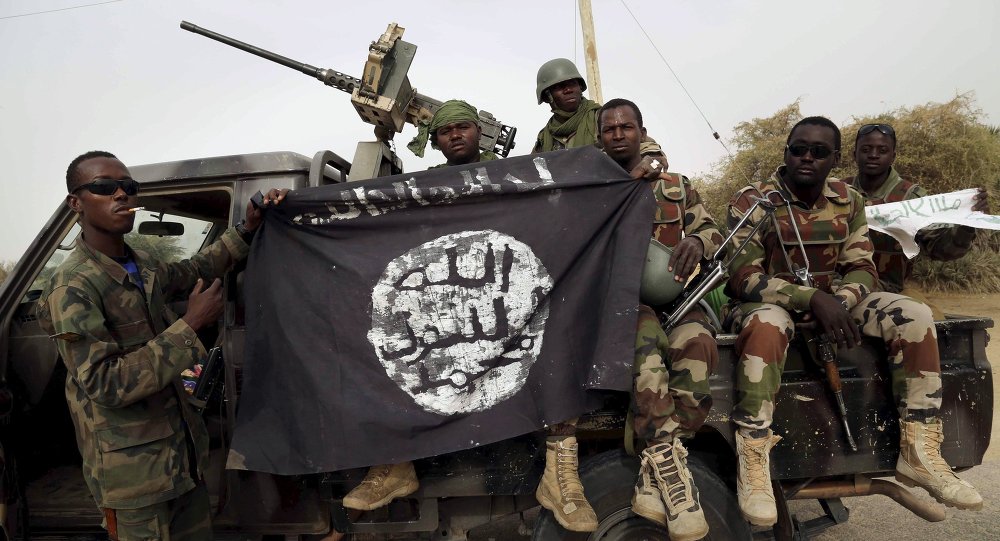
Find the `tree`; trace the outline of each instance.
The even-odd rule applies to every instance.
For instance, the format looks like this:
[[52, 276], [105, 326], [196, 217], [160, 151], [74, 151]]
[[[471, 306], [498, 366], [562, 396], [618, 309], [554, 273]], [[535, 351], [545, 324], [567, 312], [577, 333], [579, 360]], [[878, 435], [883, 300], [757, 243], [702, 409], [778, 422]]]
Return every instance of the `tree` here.
[[16, 263], [17, 262], [11, 261], [4, 261], [0, 263], [0, 283], [4, 282]]
[[[916, 182], [933, 194], [980, 186], [990, 191], [991, 209], [1000, 212], [1000, 139], [997, 135], [997, 127], [984, 124], [973, 94], [966, 92], [945, 103], [932, 103], [899, 109], [878, 115], [855, 117], [842, 125], [842, 159], [839, 167], [831, 171], [831, 176], [842, 178], [854, 175], [857, 171], [853, 156], [855, 135], [862, 124], [885, 123], [893, 126], [898, 136], [896, 167], [904, 178]], [[736, 125], [731, 142], [736, 154], [716, 164], [711, 173], [695, 182], [711, 213], [721, 222], [725, 221], [727, 203], [733, 194], [748, 183], [769, 177], [782, 162], [784, 144], [791, 129], [802, 117], [797, 100], [767, 118], [757, 118]], [[1000, 291], [1000, 280], [984, 280], [979, 277], [991, 275], [1000, 263], [1000, 235], [980, 230], [973, 252], [958, 264], [929, 261], [922, 257], [916, 262], [913, 279], [924, 289], [991, 292]]]
[[145, 252], [151, 256], [154, 261], [165, 263], [177, 261], [181, 260], [184, 255], [184, 248], [178, 244], [179, 237], [141, 235], [134, 231], [125, 235], [125, 241], [132, 249]]

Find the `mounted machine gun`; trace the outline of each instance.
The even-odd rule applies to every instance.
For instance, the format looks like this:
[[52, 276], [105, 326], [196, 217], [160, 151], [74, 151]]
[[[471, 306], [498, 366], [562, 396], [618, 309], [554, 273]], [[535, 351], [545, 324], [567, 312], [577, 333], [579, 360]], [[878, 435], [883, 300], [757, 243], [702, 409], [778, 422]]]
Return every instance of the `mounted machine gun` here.
[[[351, 94], [351, 101], [362, 120], [375, 126], [376, 142], [359, 142], [350, 171], [350, 181], [402, 173], [402, 162], [388, 144], [395, 134], [401, 132], [405, 123], [416, 125], [428, 122], [442, 102], [418, 93], [411, 85], [407, 74], [416, 52], [416, 46], [401, 39], [405, 28], [390, 22], [386, 31], [371, 45], [361, 79], [330, 69], [317, 67], [297, 61], [195, 25], [182, 20], [181, 28], [299, 71], [337, 89]], [[505, 158], [514, 146], [515, 127], [504, 125], [488, 112], [479, 110], [481, 128], [480, 150], [494, 152]]]

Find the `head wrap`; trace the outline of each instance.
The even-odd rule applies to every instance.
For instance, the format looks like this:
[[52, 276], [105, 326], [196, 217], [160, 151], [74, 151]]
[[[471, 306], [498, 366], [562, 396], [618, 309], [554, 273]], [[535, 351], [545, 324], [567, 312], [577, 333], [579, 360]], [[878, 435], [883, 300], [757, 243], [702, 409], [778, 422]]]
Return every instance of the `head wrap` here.
[[[450, 100], [441, 104], [428, 123], [419, 123], [418, 128], [418, 133], [407, 146], [416, 156], [420, 157], [424, 156], [424, 150], [428, 141], [438, 128], [453, 123], [465, 121], [472, 121], [479, 125], [479, 115], [475, 107], [462, 100]], [[431, 140], [432, 147], [437, 148], [435, 142]]]

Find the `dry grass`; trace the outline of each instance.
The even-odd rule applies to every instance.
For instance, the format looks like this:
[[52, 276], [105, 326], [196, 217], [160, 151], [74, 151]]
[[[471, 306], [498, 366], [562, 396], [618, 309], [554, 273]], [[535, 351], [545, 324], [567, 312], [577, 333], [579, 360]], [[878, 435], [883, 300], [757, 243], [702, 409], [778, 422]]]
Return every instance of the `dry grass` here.
[[1000, 293], [1000, 273], [997, 272], [1000, 267], [1000, 253], [974, 249], [961, 259], [946, 262], [930, 260], [926, 258], [918, 258], [914, 266], [914, 270], [910, 279], [923, 291], [961, 293]]

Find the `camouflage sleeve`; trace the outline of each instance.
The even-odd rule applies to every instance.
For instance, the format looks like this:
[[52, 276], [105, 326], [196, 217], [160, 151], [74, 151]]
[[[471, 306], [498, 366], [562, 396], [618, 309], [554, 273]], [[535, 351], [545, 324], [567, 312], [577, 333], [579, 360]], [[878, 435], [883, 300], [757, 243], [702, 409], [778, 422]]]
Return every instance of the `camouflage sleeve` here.
[[[103, 299], [99, 299], [96, 292], [86, 291], [78, 287], [65, 285], [54, 289], [39, 306], [39, 319], [52, 337], [70, 376], [77, 380], [81, 388], [91, 400], [106, 407], [124, 407], [158, 392], [164, 388], [185, 369], [191, 367], [196, 360], [205, 358], [206, 352], [193, 329], [180, 319], [151, 340], [131, 350], [123, 350], [112, 335], [104, 314]], [[146, 321], [136, 321], [133, 325], [147, 325]], [[119, 333], [127, 333], [128, 329], [118, 328]]]
[[[949, 261], [961, 258], [967, 253], [976, 237], [976, 229], [961, 225], [920, 230], [914, 238], [920, 247], [921, 254], [938, 261]], [[914, 199], [929, 195], [921, 186], [915, 185], [906, 196], [906, 199]]]
[[[659, 160], [662, 166], [662, 171], [668, 171], [668, 160], [664, 152], [661, 147], [653, 138], [646, 135], [640, 142], [640, 154], [643, 156], [650, 156]], [[598, 142], [600, 142], [600, 135], [598, 132]]]
[[[764, 246], [760, 239], [769, 234], [773, 234], [773, 223], [763, 210], [757, 208], [746, 225], [734, 234], [731, 246], [740, 246], [748, 237], [750, 231], [754, 225], [764, 219], [771, 222], [763, 225], [754, 238], [750, 239], [744, 251], [731, 257], [729, 265], [730, 278], [726, 287], [726, 294], [743, 302], [761, 302], [774, 304], [786, 309], [802, 311], [808, 309], [810, 300], [816, 289], [799, 285], [769, 274], [770, 269], [765, 268], [766, 256]], [[734, 196], [728, 207], [728, 225], [731, 231], [749, 210], [753, 203], [751, 196], [755, 191], [750, 188], [745, 188]]]
[[851, 214], [848, 225], [849, 235], [838, 255], [837, 271], [843, 278], [833, 286], [832, 293], [846, 303], [847, 309], [851, 309], [862, 299], [869, 294], [872, 288], [878, 281], [876, 268], [873, 262], [873, 247], [869, 237], [863, 196], [854, 190], [849, 190], [851, 201]]
[[159, 273], [163, 278], [162, 288], [165, 296], [169, 298], [189, 292], [198, 278], [209, 280], [220, 277], [236, 263], [245, 259], [249, 251], [249, 247], [237, 232], [235, 228], [228, 228], [219, 239], [189, 259], [178, 262], [160, 264]]
[[531, 154], [535, 154], [543, 152], [543, 132], [545, 128], [541, 129], [537, 134], [536, 141], [532, 149]]
[[711, 258], [721, 246], [723, 237], [715, 221], [701, 200], [698, 192], [690, 183], [687, 178], [683, 176], [683, 182], [686, 193], [686, 204], [684, 220], [684, 233], [689, 236], [695, 236], [702, 241], [704, 248], [704, 258]]

